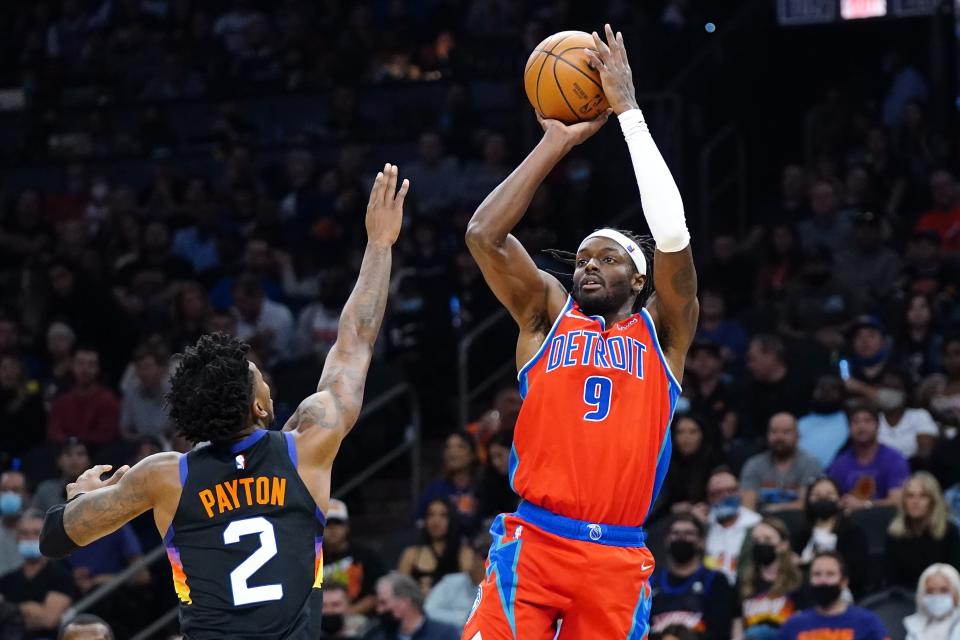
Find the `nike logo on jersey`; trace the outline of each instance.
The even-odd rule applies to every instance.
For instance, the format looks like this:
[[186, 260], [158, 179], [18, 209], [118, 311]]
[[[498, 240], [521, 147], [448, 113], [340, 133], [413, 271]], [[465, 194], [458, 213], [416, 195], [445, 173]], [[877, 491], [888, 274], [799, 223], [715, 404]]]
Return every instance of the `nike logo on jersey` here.
[[596, 369], [614, 369], [627, 372], [639, 379], [643, 379], [643, 354], [647, 349], [646, 345], [634, 338], [627, 336], [616, 336], [604, 337], [601, 333], [588, 330], [574, 330], [554, 336], [550, 342], [546, 373], [560, 368], [575, 366], [584, 366]]
[[198, 497], [206, 512], [208, 518], [212, 518], [216, 514], [221, 514], [244, 506], [249, 507], [256, 505], [264, 506], [268, 505], [283, 506], [285, 498], [286, 478], [258, 476], [238, 479], [216, 484], [212, 489], [205, 489], [197, 493]]
[[643, 562], [641, 565], [641, 570], [644, 572], [653, 569], [654, 565]]

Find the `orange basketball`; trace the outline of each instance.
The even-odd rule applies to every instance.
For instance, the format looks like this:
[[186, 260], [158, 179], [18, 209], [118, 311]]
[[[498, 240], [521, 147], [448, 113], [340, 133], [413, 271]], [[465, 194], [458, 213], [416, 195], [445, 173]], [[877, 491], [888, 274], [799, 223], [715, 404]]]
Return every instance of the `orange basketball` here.
[[599, 72], [590, 67], [585, 48], [595, 48], [591, 35], [580, 31], [563, 31], [548, 37], [535, 48], [528, 59], [524, 73], [525, 91], [532, 106], [545, 118], [556, 119], [568, 124], [590, 120], [603, 113], [609, 106], [603, 91]]

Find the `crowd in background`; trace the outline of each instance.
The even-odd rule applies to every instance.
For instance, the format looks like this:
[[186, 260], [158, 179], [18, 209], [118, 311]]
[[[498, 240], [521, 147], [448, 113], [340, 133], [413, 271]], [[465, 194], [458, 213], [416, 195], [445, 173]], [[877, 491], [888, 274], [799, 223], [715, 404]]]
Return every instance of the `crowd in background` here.
[[[0, 11], [0, 86], [0, 103], [23, 101], [22, 110], [0, 115], [0, 164], [20, 172], [0, 183], [0, 465], [0, 631], [0, 637], [54, 637], [62, 613], [161, 542], [149, 514], [60, 563], [41, 558], [37, 542], [44, 509], [65, 499], [64, 486], [94, 462], [131, 463], [158, 451], [190, 448], [172, 432], [164, 395], [179, 352], [206, 331], [223, 331], [243, 337], [277, 397], [277, 427], [315, 383], [359, 264], [366, 193], [378, 165], [395, 160], [413, 185], [371, 387], [408, 380], [425, 400], [425, 434], [443, 448], [426, 466], [442, 470], [410, 508], [410, 527], [355, 542], [346, 503], [332, 502], [324, 539], [326, 636], [385, 638], [421, 628], [443, 639], [464, 623], [483, 575], [490, 518], [517, 505], [506, 476], [513, 426], [522, 403], [514, 386], [503, 386], [465, 429], [455, 428], [453, 354], [459, 337], [498, 308], [462, 240], [469, 214], [526, 153], [527, 112], [517, 85], [507, 118], [481, 103], [474, 77], [518, 77], [527, 51], [546, 34], [601, 13], [650, 38], [664, 61], [693, 44], [700, 3], [670, 0], [645, 11], [617, 1], [586, 9], [570, 3], [432, 0], [346, 3], [159, 0], [8, 2]], [[775, 638], [811, 621], [798, 611], [833, 611], [859, 632], [876, 624], [852, 602], [880, 611], [909, 599], [909, 621], [883, 621], [916, 639], [956, 638], [960, 632], [960, 438], [960, 144], [931, 115], [929, 78], [896, 54], [885, 60], [883, 91], [861, 95], [838, 88], [810, 98], [804, 161], [783, 166], [779, 184], [752, 185], [750, 227], [737, 228], [718, 210], [708, 238], [691, 222], [700, 277], [701, 316], [672, 429], [673, 462], [648, 526], [655, 555], [653, 629], [662, 638]], [[541, 251], [574, 246], [587, 231], [617, 211], [636, 198], [630, 172], [604, 163], [605, 134], [563, 163], [537, 195], [517, 235], [544, 268], [562, 269]], [[158, 562], [94, 608], [123, 638], [175, 605], [168, 569]], [[308, 95], [318, 114], [293, 134], [244, 99], [271, 94]], [[411, 83], [438, 97], [390, 117], [389, 97]], [[637, 63], [638, 83], [655, 84], [671, 66]], [[204, 105], [205, 120], [190, 122], [166, 115], [182, 105]], [[340, 463], [346, 469], [365, 461], [348, 447]], [[386, 104], [370, 107], [371, 87], [383, 88]], [[381, 156], [385, 142], [406, 161]], [[380, 425], [374, 437], [396, 432], [396, 425]]]

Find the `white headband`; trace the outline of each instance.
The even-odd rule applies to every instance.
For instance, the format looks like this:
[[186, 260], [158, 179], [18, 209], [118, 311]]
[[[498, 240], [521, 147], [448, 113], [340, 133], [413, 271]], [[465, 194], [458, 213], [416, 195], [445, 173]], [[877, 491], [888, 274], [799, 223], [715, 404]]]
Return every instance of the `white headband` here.
[[622, 233], [610, 228], [604, 228], [596, 231], [587, 236], [581, 244], [591, 239], [600, 237], [612, 240], [624, 249], [635, 265], [639, 274], [646, 275], [646, 261], [643, 252], [637, 243]]

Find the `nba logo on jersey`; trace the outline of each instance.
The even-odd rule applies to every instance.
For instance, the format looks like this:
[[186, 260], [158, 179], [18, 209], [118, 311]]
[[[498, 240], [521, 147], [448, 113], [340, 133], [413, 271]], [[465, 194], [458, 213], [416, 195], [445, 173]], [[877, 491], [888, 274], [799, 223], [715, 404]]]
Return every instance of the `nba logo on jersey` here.
[[245, 469], [246, 465], [245, 456], [241, 454], [236, 456], [235, 461], [236, 468], [239, 470]]

